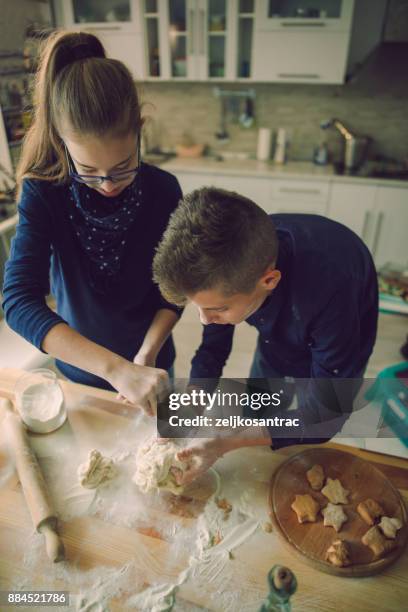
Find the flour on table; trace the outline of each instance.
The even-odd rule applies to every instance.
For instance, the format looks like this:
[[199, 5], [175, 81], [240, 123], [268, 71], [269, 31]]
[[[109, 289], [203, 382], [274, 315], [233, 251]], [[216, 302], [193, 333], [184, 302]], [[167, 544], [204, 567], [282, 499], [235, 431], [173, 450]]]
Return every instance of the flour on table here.
[[116, 469], [113, 460], [107, 457], [104, 457], [98, 450], [94, 449], [90, 451], [87, 461], [79, 466], [77, 471], [79, 480], [82, 487], [93, 489], [110, 481], [116, 474]]
[[176, 495], [182, 494], [185, 487], [178, 485], [170, 468], [176, 468], [184, 472], [187, 466], [186, 462], [177, 459], [177, 454], [182, 447], [171, 441], [164, 442], [159, 444], [154, 437], [147, 444], [140, 447], [136, 455], [136, 470], [133, 477], [133, 480], [145, 494], [160, 489], [166, 489]]

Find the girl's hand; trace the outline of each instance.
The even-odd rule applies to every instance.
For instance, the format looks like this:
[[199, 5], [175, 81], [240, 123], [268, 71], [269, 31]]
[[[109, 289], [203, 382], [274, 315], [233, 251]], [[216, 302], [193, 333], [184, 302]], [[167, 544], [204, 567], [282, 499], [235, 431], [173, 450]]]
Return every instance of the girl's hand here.
[[163, 399], [168, 394], [170, 387], [169, 379], [166, 371], [156, 368], [143, 365], [139, 365], [122, 359], [115, 367], [109, 377], [109, 382], [118, 392], [118, 397], [126, 403], [141, 409], [149, 416], [154, 416], [157, 412], [157, 401]]
[[133, 363], [137, 365], [146, 366], [154, 368], [156, 367], [156, 355], [146, 353], [142, 353], [138, 352], [135, 356], [133, 360]]

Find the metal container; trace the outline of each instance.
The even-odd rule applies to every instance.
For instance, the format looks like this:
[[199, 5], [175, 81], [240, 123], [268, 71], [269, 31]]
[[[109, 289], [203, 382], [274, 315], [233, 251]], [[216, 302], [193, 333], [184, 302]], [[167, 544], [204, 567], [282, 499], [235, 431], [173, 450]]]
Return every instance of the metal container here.
[[350, 136], [352, 138], [346, 138], [344, 142], [344, 168], [348, 171], [355, 170], [361, 167], [367, 157], [367, 154], [370, 141], [369, 137]]
[[354, 134], [341, 122], [337, 118], [323, 121], [320, 126], [323, 130], [332, 127], [338, 130], [343, 137], [344, 148], [343, 151], [343, 165], [346, 172], [354, 171], [361, 167], [367, 157], [368, 150], [371, 139], [366, 136], [358, 136]]

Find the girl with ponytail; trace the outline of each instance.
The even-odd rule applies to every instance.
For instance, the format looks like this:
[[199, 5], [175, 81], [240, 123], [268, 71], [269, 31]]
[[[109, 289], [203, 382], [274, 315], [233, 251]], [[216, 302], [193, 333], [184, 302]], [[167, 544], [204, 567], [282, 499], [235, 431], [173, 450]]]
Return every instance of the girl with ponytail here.
[[[41, 57], [34, 94], [34, 120], [25, 140], [17, 174], [19, 190], [19, 222], [5, 271], [3, 308], [8, 325], [41, 350], [55, 357], [61, 372], [75, 382], [116, 390], [123, 399], [151, 414], [155, 411], [158, 393], [165, 388], [175, 355], [171, 332], [181, 311], [164, 300], [152, 280], [151, 266], [155, 249], [182, 194], [175, 177], [140, 160], [140, 136], [143, 123], [137, 92], [130, 73], [120, 61], [106, 58], [102, 43], [92, 34], [59, 32], [47, 39]], [[45, 299], [50, 287], [57, 304], [57, 313], [49, 309]]]

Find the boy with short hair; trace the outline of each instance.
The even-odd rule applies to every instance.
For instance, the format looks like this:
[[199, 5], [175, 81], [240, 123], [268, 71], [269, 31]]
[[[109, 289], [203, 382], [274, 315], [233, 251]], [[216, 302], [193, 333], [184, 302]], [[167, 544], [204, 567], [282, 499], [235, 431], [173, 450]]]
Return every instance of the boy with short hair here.
[[[320, 412], [317, 379], [361, 379], [375, 343], [378, 314], [378, 293], [376, 272], [371, 255], [361, 239], [345, 226], [321, 216], [301, 214], [268, 214], [249, 199], [235, 193], [213, 188], [203, 188], [187, 195], [172, 215], [154, 259], [154, 277], [164, 297], [175, 304], [185, 304], [187, 299], [197, 306], [204, 328], [202, 342], [192, 361], [191, 378], [219, 378], [232, 347], [234, 325], [245, 321], [258, 329], [259, 337], [250, 374], [250, 378], [303, 378], [317, 381], [306, 410]], [[303, 441], [294, 439], [275, 439], [272, 448]]]

